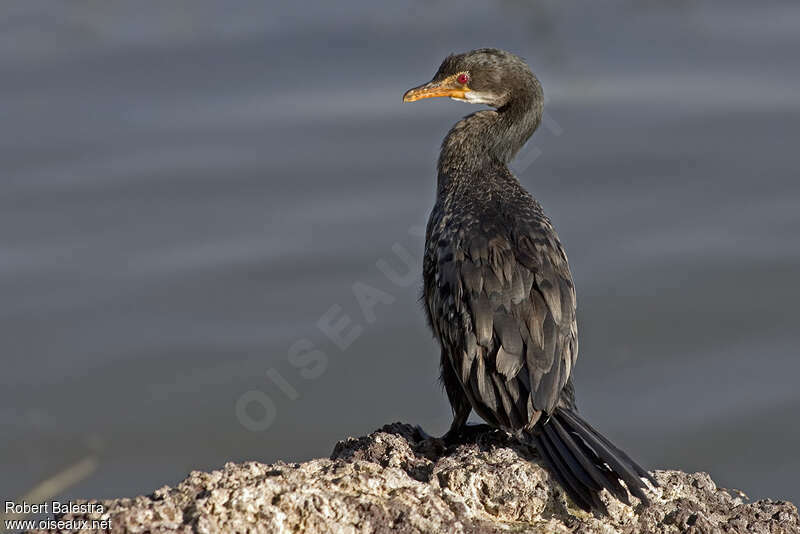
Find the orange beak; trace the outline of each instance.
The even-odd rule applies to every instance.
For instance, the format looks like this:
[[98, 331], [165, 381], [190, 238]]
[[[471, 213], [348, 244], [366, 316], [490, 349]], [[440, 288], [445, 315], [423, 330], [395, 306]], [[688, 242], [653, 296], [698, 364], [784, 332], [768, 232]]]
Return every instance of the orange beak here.
[[414, 102], [421, 99], [437, 97], [449, 97], [453, 98], [464, 99], [466, 94], [470, 90], [466, 85], [457, 83], [455, 75], [446, 79], [435, 82], [430, 82], [408, 90], [403, 96], [403, 102]]

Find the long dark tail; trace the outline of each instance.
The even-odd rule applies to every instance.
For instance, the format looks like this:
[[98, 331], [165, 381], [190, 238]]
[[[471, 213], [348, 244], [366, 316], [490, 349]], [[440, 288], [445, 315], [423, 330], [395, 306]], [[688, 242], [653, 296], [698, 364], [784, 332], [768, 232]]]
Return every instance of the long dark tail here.
[[652, 476], [574, 412], [563, 408], [557, 408], [548, 421], [530, 434], [548, 471], [560, 484], [573, 501], [581, 508], [587, 511], [595, 509], [606, 513], [606, 508], [597, 494], [604, 488], [622, 502], [629, 504], [628, 493], [619, 481], [623, 481], [629, 492], [645, 503], [649, 502], [643, 491], [646, 485], [642, 478], [649, 480], [654, 486], [658, 485]]

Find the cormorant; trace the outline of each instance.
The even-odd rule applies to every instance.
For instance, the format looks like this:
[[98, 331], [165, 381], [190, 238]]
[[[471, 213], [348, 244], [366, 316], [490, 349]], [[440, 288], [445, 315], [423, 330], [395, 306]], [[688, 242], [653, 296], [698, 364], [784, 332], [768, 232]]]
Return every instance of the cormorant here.
[[502, 429], [528, 445], [535, 445], [546, 468], [580, 509], [606, 511], [598, 495], [603, 488], [629, 505], [628, 495], [620, 481], [640, 500], [647, 503], [644, 478], [657, 485], [652, 476], [576, 414], [572, 373], [578, 354], [575, 289], [564, 249], [551, 222], [536, 199], [528, 193], [506, 165], [534, 132], [542, 119], [544, 90], [523, 59], [499, 49], [481, 49], [446, 57], [431, 81], [404, 93], [405, 103], [432, 97], [445, 97], [495, 108], [478, 111], [455, 123], [442, 143], [438, 164], [437, 198], [427, 226], [423, 272], [424, 282], [423, 297], [428, 321], [441, 346], [441, 378], [455, 417], [445, 439], [448, 443], [461, 437], [472, 409], [493, 428]]

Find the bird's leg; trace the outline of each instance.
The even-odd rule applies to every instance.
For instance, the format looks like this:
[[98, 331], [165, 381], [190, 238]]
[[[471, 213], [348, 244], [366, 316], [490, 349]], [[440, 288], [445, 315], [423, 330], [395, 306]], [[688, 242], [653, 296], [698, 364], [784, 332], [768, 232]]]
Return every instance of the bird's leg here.
[[472, 409], [471, 405], [449, 359], [443, 352], [441, 364], [441, 378], [453, 411], [454, 418], [449, 430], [441, 439], [446, 446], [467, 442], [472, 440], [478, 435], [493, 429], [487, 424], [467, 425], [467, 421]]
[[441, 438], [446, 445], [452, 445], [461, 442], [463, 439], [463, 433], [467, 428], [467, 421], [472, 408], [467, 401], [466, 404], [453, 405], [454, 418], [448, 431]]

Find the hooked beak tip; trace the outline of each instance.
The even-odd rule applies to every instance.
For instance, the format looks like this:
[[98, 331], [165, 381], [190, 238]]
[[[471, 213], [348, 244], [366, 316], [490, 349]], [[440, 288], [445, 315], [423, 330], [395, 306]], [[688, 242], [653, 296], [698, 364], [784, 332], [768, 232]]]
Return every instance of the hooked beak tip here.
[[403, 96], [403, 102], [413, 102], [427, 98], [441, 97], [464, 98], [469, 89], [466, 87], [455, 87], [439, 83], [428, 83], [408, 90]]

